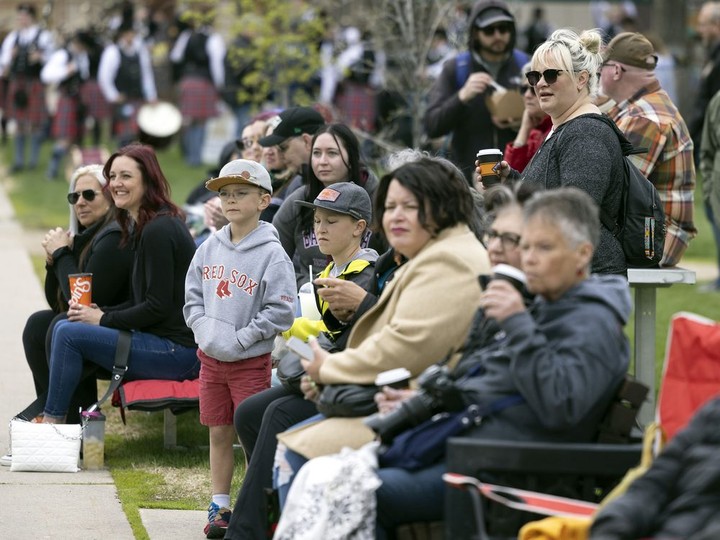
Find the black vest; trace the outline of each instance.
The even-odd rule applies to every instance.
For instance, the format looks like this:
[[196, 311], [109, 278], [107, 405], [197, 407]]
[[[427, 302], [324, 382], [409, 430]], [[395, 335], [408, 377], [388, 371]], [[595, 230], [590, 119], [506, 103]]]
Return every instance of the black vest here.
[[[74, 73], [65, 79], [58, 85], [60, 90], [68, 96], [73, 97], [79, 96], [82, 82], [82, 77], [79, 71], [75, 71]], [[75, 60], [71, 52], [67, 49], [64, 50], [68, 56], [68, 63], [72, 62]]]
[[115, 80], [115, 85], [119, 92], [130, 99], [143, 99], [142, 79], [139, 54], [129, 55], [125, 54], [122, 48], [118, 47], [120, 54], [121, 62]]
[[206, 46], [208, 39], [208, 34], [197, 32], [193, 32], [187, 43], [184, 54], [183, 61], [182, 76], [189, 76], [205, 78], [212, 81], [209, 65], [210, 60], [206, 50]]
[[31, 43], [20, 44], [20, 40], [19, 31], [16, 37], [15, 45], [16, 53], [13, 59], [10, 70], [13, 75], [21, 75], [35, 78], [39, 78], [42, 66], [42, 62], [31, 63], [30, 58], [30, 54], [38, 50], [38, 44], [41, 32], [39, 28]]

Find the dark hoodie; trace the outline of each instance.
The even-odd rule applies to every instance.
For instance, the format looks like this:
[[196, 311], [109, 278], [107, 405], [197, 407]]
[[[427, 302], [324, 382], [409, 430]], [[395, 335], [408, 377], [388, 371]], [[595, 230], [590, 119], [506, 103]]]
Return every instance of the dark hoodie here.
[[466, 403], [491, 403], [506, 396], [520, 394], [524, 399], [523, 403], [509, 407], [485, 419], [470, 435], [483, 438], [518, 440], [587, 442], [593, 439], [602, 416], [629, 366], [629, 341], [622, 331], [632, 311], [628, 282], [621, 277], [594, 275], [568, 291], [553, 303], [538, 297], [528, 311], [516, 314], [503, 321], [493, 343], [466, 354], [456, 369], [461, 372], [478, 363], [485, 367], [482, 374], [464, 381], [461, 385]]
[[[428, 135], [434, 138], [452, 133], [451, 158], [461, 169], [468, 179], [472, 180], [476, 152], [481, 148], [505, 148], [505, 144], [515, 139], [516, 131], [511, 129], [499, 129], [492, 123], [490, 113], [485, 104], [485, 99], [491, 89], [464, 104], [459, 100], [458, 93], [462, 85], [458, 86], [455, 58], [446, 62], [440, 75], [431, 90], [428, 108], [424, 120], [425, 129]], [[513, 53], [516, 36], [516, 30], [513, 24], [507, 60], [500, 68], [496, 82], [507, 88], [517, 88], [522, 82], [521, 68], [530, 59], [522, 53], [516, 56], [524, 58], [520, 63]], [[474, 5], [469, 18], [468, 33], [468, 50], [474, 51], [474, 22], [482, 12], [489, 8], [500, 8], [512, 16], [505, 2], [493, 0], [481, 0]], [[478, 59], [478, 55], [476, 51], [471, 57], [470, 73], [490, 71]]]

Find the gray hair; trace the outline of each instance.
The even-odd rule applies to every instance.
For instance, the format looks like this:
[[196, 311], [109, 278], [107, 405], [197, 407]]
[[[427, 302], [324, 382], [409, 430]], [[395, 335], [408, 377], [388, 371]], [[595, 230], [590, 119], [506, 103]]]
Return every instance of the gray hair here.
[[430, 157], [428, 152], [422, 151], [415, 149], [407, 148], [392, 153], [388, 155], [385, 161], [385, 169], [388, 171], [393, 171], [405, 164], [419, 161], [423, 158]]
[[[103, 165], [96, 164], [82, 166], [76, 169], [73, 173], [70, 180], [68, 193], [73, 193], [75, 190], [77, 180], [82, 176], [88, 175], [94, 177], [100, 184], [102, 189], [106, 187], [107, 181], [103, 174]], [[70, 205], [69, 232], [74, 235], [78, 233], [79, 227], [79, 222], [76, 214], [74, 205]]]
[[538, 218], [549, 224], [556, 226], [570, 245], [576, 247], [585, 242], [589, 242], [594, 248], [598, 245], [600, 238], [600, 226], [599, 209], [597, 205], [587, 192], [573, 187], [565, 187], [537, 193], [524, 204], [524, 219], [526, 223], [534, 218]]
[[531, 62], [534, 69], [538, 68], [540, 63], [546, 64], [545, 60], [550, 59], [568, 74], [576, 82], [581, 71], [588, 71], [588, 91], [591, 98], [597, 97], [599, 85], [598, 73], [603, 62], [600, 50], [602, 39], [600, 32], [596, 29], [583, 31], [580, 35], [570, 29], [559, 29], [552, 33], [548, 40], [539, 46], [534, 53]]

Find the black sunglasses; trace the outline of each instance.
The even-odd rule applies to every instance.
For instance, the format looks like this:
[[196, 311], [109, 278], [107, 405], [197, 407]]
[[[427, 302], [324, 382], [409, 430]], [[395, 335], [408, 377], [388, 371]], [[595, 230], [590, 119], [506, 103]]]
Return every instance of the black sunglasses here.
[[547, 69], [542, 72], [536, 71], [530, 71], [525, 74], [528, 82], [533, 87], [537, 85], [541, 78], [544, 78], [545, 82], [549, 85], [554, 84], [557, 80], [559, 73], [563, 72], [566, 70], [558, 69]]
[[519, 88], [519, 92], [523, 95], [528, 91], [526, 90], [531, 90], [534, 95], [535, 93], [535, 89], [533, 86], [527, 85], [521, 85]]
[[512, 29], [511, 25], [507, 23], [497, 24], [488, 26], [480, 29], [483, 34], [487, 36], [491, 36], [498, 32], [502, 34], [510, 33]]
[[89, 189], [78, 192], [72, 192], [67, 194], [67, 200], [71, 205], [75, 205], [79, 201], [80, 195], [88, 202], [92, 202], [100, 192], [94, 190]]

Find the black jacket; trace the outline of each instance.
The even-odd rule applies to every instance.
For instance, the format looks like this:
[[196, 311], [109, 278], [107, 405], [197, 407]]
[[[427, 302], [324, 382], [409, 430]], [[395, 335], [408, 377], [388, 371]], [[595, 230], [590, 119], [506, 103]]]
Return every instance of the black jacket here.
[[[462, 103], [457, 95], [464, 82], [458, 85], [455, 58], [446, 62], [440, 75], [430, 92], [428, 109], [424, 118], [424, 127], [430, 137], [435, 138], [452, 133], [451, 158], [454, 163], [459, 166], [468, 179], [472, 179], [476, 154], [479, 149], [490, 148], [504, 149], [507, 143], [515, 139], [516, 131], [511, 129], [499, 129], [492, 122], [490, 113], [485, 103], [485, 99], [492, 89], [471, 99], [468, 103]], [[513, 52], [516, 32], [514, 26], [507, 59], [500, 69], [496, 81], [505, 88], [517, 88], [522, 82], [522, 69], [524, 62], [518, 62]], [[491, 7], [498, 7], [510, 13], [505, 2], [486, 0], [476, 3], [469, 18], [469, 29], [468, 50], [473, 51], [473, 34], [474, 20], [485, 10]], [[472, 54], [469, 73], [488, 72], [487, 68]]]
[[680, 538], [693, 540], [717, 538], [720, 531], [720, 447], [720, 395], [706, 404], [695, 416], [687, 427], [676, 435], [654, 462], [648, 472], [631, 484], [626, 493], [605, 507], [597, 516], [591, 530], [591, 539], [631, 539], [651, 537], [658, 539]]

